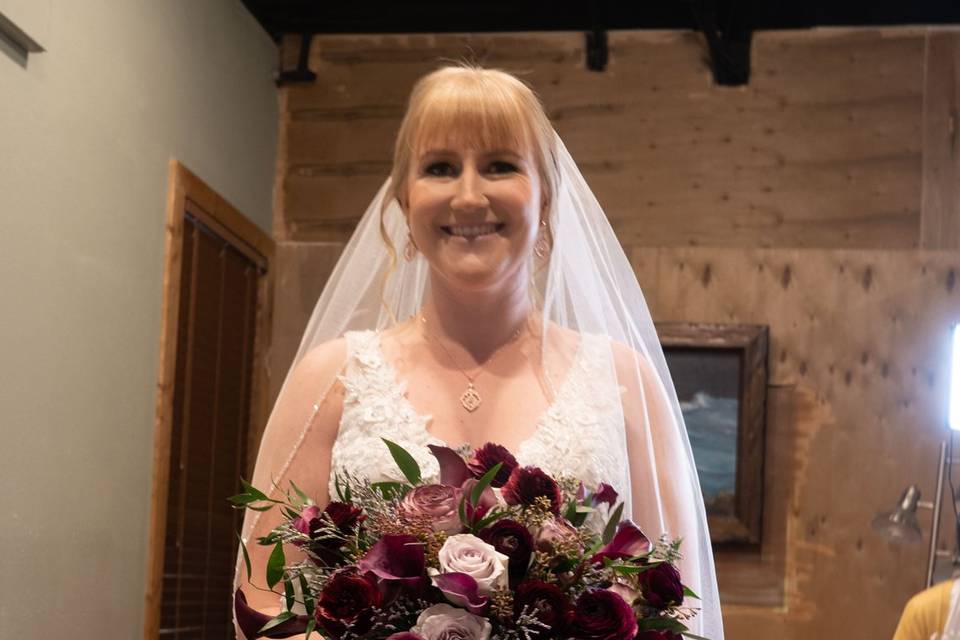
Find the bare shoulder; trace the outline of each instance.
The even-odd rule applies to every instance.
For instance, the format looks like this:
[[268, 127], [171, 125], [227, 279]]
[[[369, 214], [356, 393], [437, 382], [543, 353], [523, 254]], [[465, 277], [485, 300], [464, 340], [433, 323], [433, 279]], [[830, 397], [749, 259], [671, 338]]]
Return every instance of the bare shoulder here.
[[312, 377], [326, 375], [336, 375], [347, 361], [347, 343], [346, 338], [343, 337], [328, 341], [314, 347], [306, 353], [296, 367], [297, 374], [308, 375]]
[[623, 384], [627, 385], [650, 381], [652, 376], [656, 374], [653, 366], [648, 357], [625, 343], [611, 339], [611, 346], [612, 356], [618, 380]]
[[[342, 387], [337, 378], [344, 368], [348, 355], [346, 338], [339, 338], [318, 345], [307, 352], [296, 365], [286, 382], [281, 400], [286, 405], [307, 410], [316, 403], [322, 403], [327, 406], [339, 404], [343, 394]], [[338, 406], [331, 406], [335, 411]]]

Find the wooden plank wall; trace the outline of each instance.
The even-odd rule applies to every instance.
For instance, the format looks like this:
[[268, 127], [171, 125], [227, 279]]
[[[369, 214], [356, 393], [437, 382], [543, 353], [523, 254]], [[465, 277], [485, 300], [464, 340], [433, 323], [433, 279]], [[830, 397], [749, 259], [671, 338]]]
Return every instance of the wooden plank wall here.
[[[313, 303], [352, 229], [389, 170], [393, 140], [412, 82], [444, 60], [464, 59], [516, 72], [533, 85], [628, 249], [657, 320], [768, 323], [772, 344], [763, 554], [717, 558], [729, 639], [806, 638], [889, 637], [906, 598], [922, 586], [924, 548], [892, 548], [871, 535], [868, 521], [913, 481], [930, 497], [945, 383], [942, 345], [947, 325], [960, 316], [955, 284], [960, 262], [960, 168], [957, 116], [960, 99], [960, 37], [957, 30], [909, 28], [760, 33], [754, 38], [753, 77], [748, 88], [713, 87], [701, 38], [691, 33], [610, 33], [610, 67], [602, 74], [585, 71], [582, 34], [550, 34], [324, 37], [315, 40], [310, 59], [317, 83], [283, 88], [273, 230], [278, 242], [272, 389], [277, 392]], [[287, 41], [281, 52], [288, 65], [295, 64], [298, 42]]]

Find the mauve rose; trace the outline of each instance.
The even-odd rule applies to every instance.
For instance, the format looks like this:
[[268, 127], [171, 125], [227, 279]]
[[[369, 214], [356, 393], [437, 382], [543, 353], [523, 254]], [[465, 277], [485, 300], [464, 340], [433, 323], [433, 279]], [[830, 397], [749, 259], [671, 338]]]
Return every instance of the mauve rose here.
[[501, 462], [501, 467], [491, 483], [493, 487], [501, 487], [506, 483], [514, 469], [518, 468], [518, 463], [515, 457], [505, 447], [492, 443], [487, 443], [475, 450], [473, 455], [467, 464], [474, 477], [480, 478], [497, 464]]
[[602, 589], [587, 591], [579, 597], [576, 603], [570, 635], [580, 640], [633, 640], [638, 628], [634, 612], [622, 597], [611, 591]]
[[423, 611], [418, 618], [417, 622], [411, 631], [421, 636], [425, 640], [488, 640], [491, 633], [491, 623], [483, 618], [447, 604], [436, 604]]
[[535, 466], [517, 467], [512, 473], [507, 482], [502, 488], [502, 496], [508, 504], [529, 506], [534, 504], [537, 497], [546, 497], [549, 501], [551, 511], [555, 514], [559, 514], [562, 499], [560, 489], [555, 480]]
[[646, 630], [644, 631], [640, 631], [636, 637], [636, 640], [683, 640], [683, 635], [667, 630]]
[[381, 594], [375, 579], [371, 575], [360, 573], [354, 566], [334, 572], [325, 585], [316, 603], [315, 617], [319, 626], [328, 633], [338, 638], [349, 628], [352, 632], [363, 633], [370, 629], [372, 618], [372, 608], [381, 605]]
[[676, 568], [667, 562], [663, 562], [638, 574], [638, 582], [645, 601], [648, 605], [658, 609], [664, 609], [683, 603], [684, 593], [680, 575]]
[[558, 543], [567, 540], [578, 540], [577, 531], [569, 522], [559, 516], [546, 521], [537, 532], [535, 538], [535, 543], [537, 550], [546, 553], [552, 553]]
[[518, 585], [514, 598], [514, 611], [516, 616], [520, 615], [524, 608], [541, 622], [548, 625], [549, 629], [541, 629], [535, 634], [539, 637], [551, 637], [560, 635], [571, 621], [572, 613], [572, 607], [569, 600], [560, 588], [552, 584], [537, 580], [525, 580]]
[[438, 554], [438, 558], [442, 573], [464, 573], [476, 580], [480, 594], [489, 595], [495, 588], [508, 586], [508, 557], [496, 550], [493, 546], [470, 534], [451, 535], [444, 543]]
[[425, 517], [429, 519], [432, 527], [435, 531], [442, 531], [449, 534], [459, 533], [464, 529], [459, 517], [459, 505], [462, 495], [461, 489], [439, 484], [430, 484], [415, 487], [406, 494], [400, 504], [401, 512], [412, 517]]
[[534, 546], [533, 538], [527, 528], [520, 523], [506, 517], [493, 523], [479, 532], [478, 537], [493, 546], [496, 550], [509, 558], [508, 570], [511, 586], [515, 586], [526, 574]]

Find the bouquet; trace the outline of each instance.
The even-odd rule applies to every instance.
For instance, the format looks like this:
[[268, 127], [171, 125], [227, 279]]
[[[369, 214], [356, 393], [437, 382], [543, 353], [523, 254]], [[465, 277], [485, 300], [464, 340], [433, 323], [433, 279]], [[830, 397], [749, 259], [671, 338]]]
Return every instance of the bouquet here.
[[[439, 484], [423, 483], [417, 461], [398, 444], [384, 440], [407, 482], [371, 482], [347, 472], [335, 476], [336, 499], [320, 509], [294, 482], [278, 501], [243, 481], [244, 493], [229, 498], [236, 508], [283, 509], [284, 522], [257, 542], [273, 547], [266, 568], [266, 585], [282, 602], [282, 613], [272, 617], [250, 608], [241, 589], [235, 595], [236, 618], [246, 637], [280, 638], [303, 633], [336, 639], [439, 640], [531, 640], [537, 638], [680, 640], [680, 634], [695, 638], [684, 624], [696, 611], [683, 606], [684, 596], [697, 598], [682, 582], [677, 568], [680, 541], [649, 540], [633, 522], [621, 519], [623, 508], [613, 487], [603, 484], [589, 492], [577, 478], [552, 477], [535, 466], [522, 467], [505, 447], [490, 443], [472, 451], [429, 446], [440, 467]], [[299, 549], [302, 560], [288, 564], [284, 545]], [[241, 541], [248, 577], [251, 571], [248, 551]]]

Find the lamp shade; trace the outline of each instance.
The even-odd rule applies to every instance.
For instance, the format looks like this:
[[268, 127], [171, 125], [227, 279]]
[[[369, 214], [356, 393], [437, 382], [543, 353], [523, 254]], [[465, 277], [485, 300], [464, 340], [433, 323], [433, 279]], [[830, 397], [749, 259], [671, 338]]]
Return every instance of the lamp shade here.
[[896, 507], [892, 511], [879, 514], [872, 520], [872, 527], [875, 532], [894, 543], [903, 543], [910, 544], [920, 542], [923, 536], [916, 517], [916, 512], [920, 497], [919, 488], [915, 485], [911, 485], [904, 492]]

